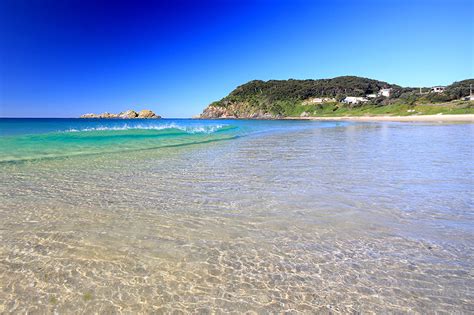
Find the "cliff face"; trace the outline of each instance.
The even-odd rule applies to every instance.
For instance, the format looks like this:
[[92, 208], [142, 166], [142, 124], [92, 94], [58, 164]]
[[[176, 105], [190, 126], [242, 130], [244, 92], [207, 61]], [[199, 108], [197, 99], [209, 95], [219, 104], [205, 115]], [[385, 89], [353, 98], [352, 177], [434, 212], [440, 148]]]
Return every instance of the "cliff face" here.
[[203, 112], [200, 116], [200, 118], [207, 119], [227, 119], [225, 118], [234, 119], [277, 119], [282, 117], [277, 115], [254, 108], [244, 103], [234, 103], [232, 104], [226, 104], [226, 106], [221, 106], [217, 104], [212, 104], [205, 108]]
[[129, 119], [159, 119], [162, 117], [160, 116], [155, 114], [153, 111], [149, 110], [141, 110], [141, 111], [137, 113], [136, 111], [132, 110], [127, 110], [127, 111], [116, 114], [109, 113], [107, 112], [100, 114], [94, 114], [92, 113], [81, 115], [80, 118], [96, 118]]

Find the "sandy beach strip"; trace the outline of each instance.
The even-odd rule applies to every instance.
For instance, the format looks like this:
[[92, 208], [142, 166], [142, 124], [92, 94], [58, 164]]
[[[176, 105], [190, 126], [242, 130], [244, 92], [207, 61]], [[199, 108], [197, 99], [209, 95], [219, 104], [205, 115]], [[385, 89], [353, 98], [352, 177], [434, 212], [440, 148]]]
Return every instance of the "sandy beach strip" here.
[[283, 119], [294, 120], [315, 120], [348, 121], [390, 121], [413, 122], [469, 122], [474, 123], [474, 114], [458, 114], [456, 115], [423, 115], [401, 116], [351, 116], [329, 117], [286, 117]]

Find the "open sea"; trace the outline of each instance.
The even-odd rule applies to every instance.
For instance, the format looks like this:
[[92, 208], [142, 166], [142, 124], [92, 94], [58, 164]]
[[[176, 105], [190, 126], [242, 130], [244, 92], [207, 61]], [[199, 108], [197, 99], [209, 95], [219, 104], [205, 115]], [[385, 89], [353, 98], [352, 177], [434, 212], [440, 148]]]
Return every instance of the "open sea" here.
[[118, 313], [284, 313], [437, 313], [473, 314], [474, 308], [474, 124], [431, 123], [202, 120], [0, 119], [0, 313], [52, 314], [87, 313], [113, 314]]

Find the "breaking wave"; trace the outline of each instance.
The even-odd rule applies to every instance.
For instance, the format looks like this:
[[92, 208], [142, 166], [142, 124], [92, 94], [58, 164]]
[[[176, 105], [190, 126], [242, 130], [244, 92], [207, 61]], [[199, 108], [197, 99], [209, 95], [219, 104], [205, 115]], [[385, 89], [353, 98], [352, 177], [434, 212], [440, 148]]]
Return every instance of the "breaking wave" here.
[[79, 126], [75, 128], [65, 129], [59, 131], [40, 134], [13, 136], [2, 138], [3, 146], [0, 146], [0, 163], [6, 163], [87, 155], [148, 150], [169, 147], [176, 147], [234, 139], [238, 136], [237, 127], [223, 124], [202, 124], [182, 125], [178, 123], [154, 124], [136, 124], [98, 125], [93, 127], [87, 126]]
[[73, 129], [69, 129], [64, 132], [77, 132], [100, 131], [113, 131], [136, 130], [177, 130], [182, 131], [189, 134], [197, 134], [195, 133], [209, 134], [217, 132], [223, 130], [229, 130], [235, 128], [229, 125], [220, 124], [216, 125], [207, 125], [185, 126], [180, 125], [173, 123], [169, 124], [159, 125], [143, 125], [145, 124], [132, 125], [126, 124], [118, 126], [100, 126], [88, 128]]

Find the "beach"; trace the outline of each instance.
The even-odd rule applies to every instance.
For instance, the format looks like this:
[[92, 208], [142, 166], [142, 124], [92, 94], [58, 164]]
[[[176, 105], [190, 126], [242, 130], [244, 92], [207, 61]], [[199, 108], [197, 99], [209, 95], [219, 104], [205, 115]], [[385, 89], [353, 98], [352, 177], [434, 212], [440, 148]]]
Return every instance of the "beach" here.
[[323, 121], [327, 120], [338, 121], [389, 121], [412, 122], [474, 122], [474, 114], [458, 114], [452, 115], [441, 114], [437, 115], [421, 115], [399, 116], [350, 116], [318, 117], [286, 117], [283, 119], [294, 120], [314, 120]]
[[0, 153], [0, 313], [67, 313], [72, 310], [84, 313], [227, 313], [231, 312], [366, 313], [469, 313], [473, 311], [473, 205], [472, 124], [418, 124], [400, 122], [187, 120], [56, 120], [1, 120], [3, 146]]
[[246, 314], [353, 314], [474, 314], [474, 90], [472, 40], [474, 1], [359, 1], [212, 1], [10, 1], [0, 2], [0, 314], [172, 314]]

